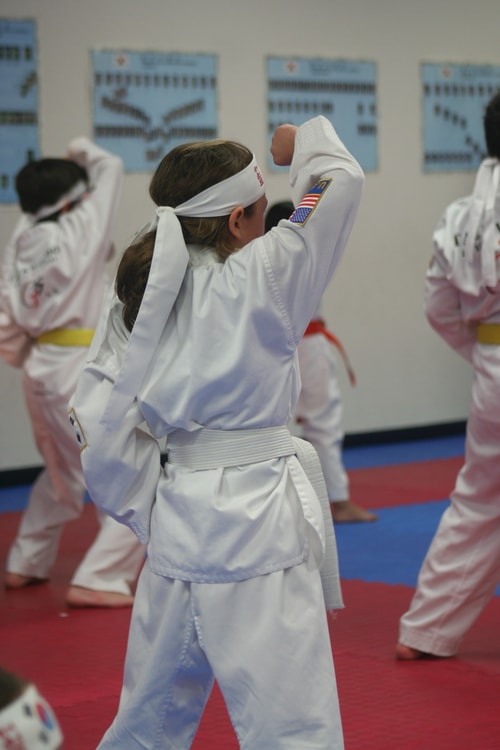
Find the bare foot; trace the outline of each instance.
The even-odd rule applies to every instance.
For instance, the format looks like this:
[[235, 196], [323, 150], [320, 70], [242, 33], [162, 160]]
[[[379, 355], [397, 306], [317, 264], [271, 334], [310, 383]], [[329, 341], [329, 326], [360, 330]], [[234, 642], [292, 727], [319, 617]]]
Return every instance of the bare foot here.
[[118, 608], [131, 607], [134, 600], [134, 596], [115, 592], [105, 591], [100, 591], [78, 586], [70, 586], [66, 594], [66, 604], [71, 607], [88, 608]]
[[6, 572], [4, 580], [5, 589], [19, 589], [30, 586], [41, 584], [47, 581], [49, 579], [23, 575], [15, 573]]
[[421, 659], [426, 658], [438, 658], [432, 654], [425, 652], [419, 650], [405, 645], [399, 642], [396, 647], [396, 659], [409, 661]]
[[378, 516], [357, 505], [348, 499], [347, 501], [330, 502], [330, 505], [332, 517], [335, 523], [364, 522], [370, 522], [378, 520]]

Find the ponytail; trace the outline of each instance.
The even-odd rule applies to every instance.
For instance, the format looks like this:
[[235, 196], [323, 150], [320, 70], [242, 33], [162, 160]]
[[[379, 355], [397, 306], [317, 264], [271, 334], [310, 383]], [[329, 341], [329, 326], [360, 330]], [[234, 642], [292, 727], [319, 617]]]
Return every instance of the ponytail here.
[[130, 246], [125, 250], [117, 270], [115, 289], [118, 297], [124, 305], [123, 312], [123, 320], [127, 329], [131, 331], [136, 320], [147, 283], [153, 255], [156, 231], [151, 231], [140, 238], [138, 242]]

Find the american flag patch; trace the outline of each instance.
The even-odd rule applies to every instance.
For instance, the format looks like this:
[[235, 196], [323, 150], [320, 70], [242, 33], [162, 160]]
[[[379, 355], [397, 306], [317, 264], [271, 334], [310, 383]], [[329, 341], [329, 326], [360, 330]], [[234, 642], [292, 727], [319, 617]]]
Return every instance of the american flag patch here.
[[314, 186], [303, 198], [291, 216], [289, 220], [294, 223], [304, 225], [310, 217], [316, 208], [322, 196], [332, 181], [332, 178], [319, 180]]
[[76, 415], [73, 408], [68, 413], [69, 420], [75, 432], [78, 444], [82, 452], [87, 446], [86, 440], [83, 431]]

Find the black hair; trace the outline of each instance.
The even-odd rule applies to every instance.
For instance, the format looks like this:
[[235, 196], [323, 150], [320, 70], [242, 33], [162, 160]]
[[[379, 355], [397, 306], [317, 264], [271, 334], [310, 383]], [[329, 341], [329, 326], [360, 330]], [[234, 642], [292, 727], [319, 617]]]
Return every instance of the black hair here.
[[486, 107], [484, 118], [484, 128], [486, 144], [488, 156], [500, 159], [500, 89], [492, 99], [491, 99]]
[[34, 214], [43, 207], [53, 205], [66, 193], [80, 181], [88, 183], [88, 176], [85, 169], [72, 160], [59, 158], [45, 158], [29, 162], [17, 173], [15, 183], [20, 205], [23, 212]]
[[265, 218], [265, 230], [266, 232], [278, 224], [280, 220], [289, 218], [294, 210], [294, 204], [290, 201], [283, 201], [272, 204], [268, 209]]
[[21, 677], [15, 674], [0, 668], [0, 710], [1, 710], [8, 706], [20, 697], [29, 684], [28, 682]]

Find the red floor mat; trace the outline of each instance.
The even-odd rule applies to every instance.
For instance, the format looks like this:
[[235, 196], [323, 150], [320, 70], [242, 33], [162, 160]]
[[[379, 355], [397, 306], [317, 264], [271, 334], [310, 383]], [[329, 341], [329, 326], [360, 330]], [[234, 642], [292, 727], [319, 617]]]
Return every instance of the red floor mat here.
[[348, 472], [350, 481], [350, 493], [352, 500], [365, 507], [373, 509], [398, 505], [404, 505], [431, 500], [446, 499], [454, 487], [456, 477], [463, 464], [463, 457], [429, 461], [353, 470]]
[[[338, 614], [331, 628], [345, 736], [346, 750], [494, 750], [500, 749], [500, 645], [499, 641], [500, 597], [495, 598], [467, 635], [458, 658], [407, 664], [393, 660], [399, 617], [407, 607], [412, 593], [408, 587], [348, 580], [343, 584], [346, 609]], [[33, 679], [55, 707], [66, 737], [65, 747], [69, 750], [92, 750], [113, 718], [117, 706], [130, 613], [126, 611], [85, 610], [69, 611], [64, 608], [64, 590], [95, 530], [93, 506], [86, 506], [82, 520], [68, 525], [64, 532], [59, 559], [50, 584], [18, 592], [0, 592], [0, 664]], [[412, 465], [351, 471], [351, 482], [371, 489], [372, 508], [447, 496], [461, 462], [456, 459], [432, 462], [433, 472]], [[237, 750], [238, 745], [218, 689], [211, 697], [192, 750]], [[0, 515], [0, 535], [1, 565], [20, 516], [14, 513]], [[439, 477], [438, 464], [443, 466], [443, 475]]]
[[[352, 581], [343, 583], [347, 608], [338, 614], [331, 629], [347, 750], [462, 750], [499, 748], [500, 724], [498, 705], [500, 690], [500, 651], [498, 644], [499, 599], [494, 600], [466, 638], [459, 658], [409, 664], [396, 662], [393, 657], [398, 618], [409, 601], [410, 589]], [[16, 624], [1, 617], [0, 659], [3, 665], [29, 676], [39, 684], [56, 710], [66, 737], [66, 746], [72, 750], [87, 750], [94, 747], [113, 717], [117, 704], [129, 616], [126, 611], [65, 611], [58, 605], [59, 593], [51, 586], [38, 589], [36, 597], [26, 591], [7, 595], [9, 601], [2, 603], [2, 612], [15, 621], [14, 612], [31, 612], [30, 618]], [[217, 689], [212, 695], [193, 746], [194, 750], [236, 750], [238, 745], [220, 694]]]
[[477, 748], [492, 750], [500, 747], [500, 646], [498, 636], [498, 623], [500, 619], [500, 599], [494, 599], [463, 641], [459, 658], [408, 663], [395, 661], [393, 655], [397, 638], [399, 618], [408, 606], [412, 592], [408, 587], [350, 581], [343, 584], [346, 609], [337, 615], [332, 634], [347, 750], [371, 749], [382, 750], [470, 750]]

